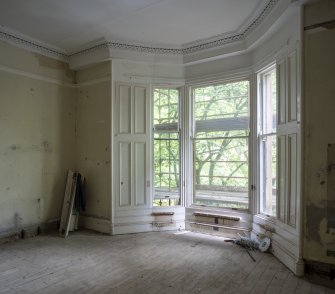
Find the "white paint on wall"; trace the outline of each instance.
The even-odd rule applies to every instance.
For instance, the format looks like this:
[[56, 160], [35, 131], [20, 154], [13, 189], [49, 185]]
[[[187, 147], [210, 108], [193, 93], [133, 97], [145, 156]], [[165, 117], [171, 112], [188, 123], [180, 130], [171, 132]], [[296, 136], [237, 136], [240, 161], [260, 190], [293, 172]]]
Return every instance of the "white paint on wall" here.
[[115, 59], [113, 62], [113, 80], [119, 82], [147, 83], [171, 85], [183, 85], [185, 76], [184, 70], [184, 66], [181, 64], [164, 64], [157, 62], [142, 62], [119, 59]]

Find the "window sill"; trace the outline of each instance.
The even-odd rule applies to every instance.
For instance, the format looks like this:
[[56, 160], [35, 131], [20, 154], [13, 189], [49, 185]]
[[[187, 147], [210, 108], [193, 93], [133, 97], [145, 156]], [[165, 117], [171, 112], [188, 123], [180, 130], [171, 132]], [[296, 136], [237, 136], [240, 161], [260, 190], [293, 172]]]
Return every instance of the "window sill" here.
[[207, 207], [195, 205], [192, 205], [186, 208], [186, 214], [192, 214], [196, 212], [203, 213], [214, 214], [219, 215], [223, 215], [235, 217], [239, 217], [243, 222], [251, 223], [252, 221], [252, 216], [248, 210], [239, 210], [224, 208], [211, 207]]
[[252, 227], [252, 222], [253, 218], [249, 211], [235, 210], [223, 208], [204, 207], [196, 205], [192, 205], [186, 209], [186, 222], [190, 224], [202, 225], [206, 227], [213, 227], [213, 230], [217, 231], [223, 229], [236, 230], [251, 231]]
[[258, 215], [257, 213], [254, 217], [264, 223], [268, 223], [267, 224], [275, 226], [276, 224], [276, 218], [277, 217], [268, 215], [260, 213]]
[[224, 207], [219, 207], [209, 206], [197, 205], [193, 204], [186, 208], [201, 210], [205, 211], [209, 211], [213, 212], [218, 211], [222, 213], [236, 213], [234, 212], [242, 213], [246, 213], [250, 214], [250, 211], [247, 209], [228, 208]]

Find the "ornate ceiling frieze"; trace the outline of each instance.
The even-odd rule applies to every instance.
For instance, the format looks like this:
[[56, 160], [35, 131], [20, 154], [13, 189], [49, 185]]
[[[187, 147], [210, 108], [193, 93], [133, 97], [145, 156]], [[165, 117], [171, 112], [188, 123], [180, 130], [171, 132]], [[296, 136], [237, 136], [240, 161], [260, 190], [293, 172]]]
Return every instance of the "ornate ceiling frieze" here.
[[132, 51], [146, 54], [167, 55], [180, 55], [182, 56], [195, 53], [206, 50], [211, 49], [219, 48], [225, 45], [236, 42], [245, 40], [263, 21], [269, 14], [280, 0], [269, 0], [257, 17], [252, 20], [242, 31], [223, 36], [218, 36], [218, 39], [214, 40], [211, 38], [190, 43], [186, 47], [181, 49], [144, 46], [113, 42], [107, 42], [100, 44], [69, 54], [58, 51], [25, 39], [8, 32], [0, 31], [0, 40], [7, 41], [29, 49], [60, 59], [67, 60], [74, 56], [84, 55], [101, 49], [111, 49]]
[[11, 43], [17, 44], [17, 45], [40, 52], [41, 54], [45, 54], [49, 56], [53, 56], [57, 58], [66, 59], [70, 56], [69, 55], [47, 47], [47, 46], [40, 45], [32, 41], [27, 40], [21, 37], [15, 35], [11, 33], [4, 32], [0, 30], [0, 40], [4, 41], [8, 41]]

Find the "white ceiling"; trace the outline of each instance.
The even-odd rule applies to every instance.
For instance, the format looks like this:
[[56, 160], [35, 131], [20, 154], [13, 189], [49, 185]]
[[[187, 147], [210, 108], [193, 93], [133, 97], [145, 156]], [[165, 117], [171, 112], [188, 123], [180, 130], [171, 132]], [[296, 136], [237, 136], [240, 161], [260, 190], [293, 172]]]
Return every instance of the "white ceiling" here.
[[192, 43], [205, 40], [215, 36], [233, 33], [237, 33], [253, 21], [269, 1], [265, 0], [0, 0], [0, 25], [12, 30], [69, 52], [74, 52], [90, 43], [104, 40], [138, 45], [157, 46], [173, 48], [181, 48]]

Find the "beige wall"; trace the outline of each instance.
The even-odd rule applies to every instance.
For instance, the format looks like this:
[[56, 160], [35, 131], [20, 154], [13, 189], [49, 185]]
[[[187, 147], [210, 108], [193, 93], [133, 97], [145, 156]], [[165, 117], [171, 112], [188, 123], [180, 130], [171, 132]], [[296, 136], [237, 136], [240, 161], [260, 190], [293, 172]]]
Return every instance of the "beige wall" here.
[[[86, 216], [90, 216], [97, 219], [105, 219], [110, 220], [111, 216], [111, 62], [107, 62], [76, 72], [76, 81], [77, 85], [76, 94], [76, 115], [77, 119], [76, 126], [76, 168], [86, 179], [85, 191], [87, 203]], [[109, 232], [108, 228], [99, 228], [86, 223], [86, 226], [100, 230], [105, 232]]]
[[67, 168], [74, 167], [75, 125], [75, 90], [72, 84], [74, 80], [74, 72], [69, 70], [67, 64], [33, 53], [0, 42], [0, 183], [0, 235], [7, 232], [20, 230], [24, 227], [50, 221], [59, 217], [63, 199]]
[[[331, 156], [328, 144], [335, 144], [335, 54], [335, 29], [328, 30], [318, 29], [305, 31], [305, 74], [304, 85], [305, 95], [304, 104], [305, 114], [304, 121], [305, 125], [304, 148], [304, 175], [305, 225], [304, 254], [305, 259], [331, 263], [335, 264], [335, 257], [327, 256], [327, 249], [329, 254], [335, 254], [335, 194], [334, 183], [330, 180], [335, 170], [328, 169]], [[311, 25], [329, 20], [329, 16], [332, 12], [332, 19], [335, 19], [335, 0], [330, 1], [323, 1], [307, 6], [305, 10], [305, 26]]]
[[80, 171], [86, 179], [86, 216], [89, 221], [83, 224], [91, 228], [108, 232], [110, 224], [103, 221], [111, 218], [111, 80], [111, 63], [107, 62], [76, 72], [69, 70], [67, 64], [44, 56], [14, 47], [0, 41], [0, 155], [1, 159], [0, 174], [0, 235], [18, 231], [24, 228], [58, 220], [62, 208], [67, 170], [71, 168]]

